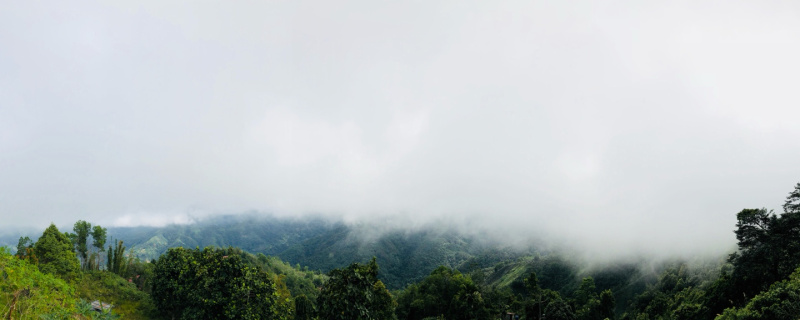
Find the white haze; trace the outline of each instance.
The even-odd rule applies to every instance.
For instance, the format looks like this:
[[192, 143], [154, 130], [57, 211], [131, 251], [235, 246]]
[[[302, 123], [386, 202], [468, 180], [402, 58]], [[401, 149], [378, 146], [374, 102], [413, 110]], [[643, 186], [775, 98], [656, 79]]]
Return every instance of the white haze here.
[[409, 227], [442, 224], [474, 232], [483, 231], [517, 242], [543, 238], [602, 257], [649, 252], [684, 254], [719, 253], [733, 246], [735, 213], [746, 207], [778, 208], [800, 175], [800, 1], [266, 1], [3, 1], [0, 11], [0, 218], [6, 226], [68, 225], [78, 219], [109, 225], [184, 223], [212, 213], [254, 210], [285, 216], [319, 214], [355, 222]]

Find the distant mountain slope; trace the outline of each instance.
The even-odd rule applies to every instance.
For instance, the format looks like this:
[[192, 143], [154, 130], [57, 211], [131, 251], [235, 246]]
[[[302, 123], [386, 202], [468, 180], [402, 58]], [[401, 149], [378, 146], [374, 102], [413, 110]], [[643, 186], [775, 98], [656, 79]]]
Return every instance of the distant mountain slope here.
[[271, 255], [277, 255], [290, 247], [337, 226], [321, 219], [306, 219], [302, 220], [271, 218], [252, 215], [226, 215], [209, 218], [192, 224], [182, 225], [171, 225], [163, 227], [137, 227], [109, 228], [109, 235], [115, 239], [121, 239], [135, 254], [144, 259], [151, 259], [156, 258], [171, 247], [184, 247], [188, 248], [212, 246], [221, 247], [232, 246], [241, 248], [249, 252]]
[[[502, 258], [520, 255], [500, 246], [471, 236], [467, 236], [450, 231], [424, 230], [411, 232], [395, 231], [387, 232], [367, 240], [359, 236], [365, 227], [357, 228], [340, 226], [334, 229], [307, 240], [290, 248], [278, 255], [284, 260], [308, 266], [313, 269], [328, 270], [346, 265], [354, 261], [364, 262], [375, 256], [381, 269], [381, 277], [388, 287], [395, 289], [403, 288], [408, 284], [419, 281], [440, 265], [456, 268], [460, 267], [466, 262], [477, 257], [498, 257], [491, 263], [496, 263]], [[499, 251], [506, 252], [505, 255], [490, 254]]]
[[365, 262], [375, 255], [381, 269], [380, 276], [390, 289], [399, 289], [426, 276], [440, 264], [453, 268], [470, 267], [464, 263], [478, 261], [484, 266], [521, 255], [474, 236], [465, 236], [456, 232], [427, 229], [415, 231], [394, 231], [376, 232], [368, 226], [352, 226], [313, 218], [303, 219], [286, 219], [249, 215], [216, 216], [190, 225], [173, 225], [160, 228], [149, 227], [109, 228], [109, 234], [116, 239], [122, 239], [132, 252], [144, 259], [154, 259], [171, 247], [183, 246], [189, 248], [211, 246], [223, 247], [230, 246], [239, 247], [246, 251], [279, 257], [284, 261], [324, 272], [348, 265], [353, 262]]

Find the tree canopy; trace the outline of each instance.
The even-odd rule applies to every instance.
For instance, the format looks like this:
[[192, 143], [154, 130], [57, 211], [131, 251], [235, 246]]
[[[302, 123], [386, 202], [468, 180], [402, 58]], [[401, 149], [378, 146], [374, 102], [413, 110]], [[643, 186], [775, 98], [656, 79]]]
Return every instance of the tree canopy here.
[[43, 272], [57, 275], [63, 278], [73, 278], [81, 268], [72, 247], [72, 243], [66, 234], [60, 232], [54, 224], [51, 224], [44, 232], [34, 245], [33, 251], [38, 261], [39, 269]]
[[345, 268], [332, 270], [328, 274], [330, 279], [323, 286], [317, 299], [318, 313], [320, 319], [333, 320], [387, 320], [396, 318], [394, 312], [396, 303], [382, 282], [377, 278], [379, 269], [375, 257], [367, 264], [354, 263]]
[[180, 319], [287, 319], [291, 311], [288, 306], [289, 301], [279, 301], [279, 295], [272, 277], [258, 268], [244, 264], [240, 255], [241, 251], [233, 248], [221, 249], [206, 248], [201, 250], [196, 249], [172, 248], [156, 262], [152, 291], [152, 295], [157, 308], [164, 313]]

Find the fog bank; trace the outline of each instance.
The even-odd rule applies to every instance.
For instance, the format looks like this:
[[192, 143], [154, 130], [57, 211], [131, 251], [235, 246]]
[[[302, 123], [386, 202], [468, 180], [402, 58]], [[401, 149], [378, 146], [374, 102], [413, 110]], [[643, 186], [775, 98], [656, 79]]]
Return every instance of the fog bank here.
[[189, 222], [213, 214], [254, 210], [284, 216], [321, 215], [354, 223], [370, 223], [401, 228], [438, 225], [498, 235], [514, 244], [540, 238], [594, 255], [626, 255], [639, 252], [718, 253], [732, 248], [735, 213], [746, 207], [778, 208], [800, 176], [800, 107], [800, 59], [800, 4], [791, 1], [630, 3], [578, 1], [571, 4], [505, 1], [480, 4], [450, 1], [387, 3], [352, 1], [334, 4], [323, 1], [213, 3], [142, 1], [131, 4], [86, 2], [26, 2], [5, 3], [0, 19], [0, 217], [7, 226], [71, 225], [78, 218], [106, 225], [158, 225]]

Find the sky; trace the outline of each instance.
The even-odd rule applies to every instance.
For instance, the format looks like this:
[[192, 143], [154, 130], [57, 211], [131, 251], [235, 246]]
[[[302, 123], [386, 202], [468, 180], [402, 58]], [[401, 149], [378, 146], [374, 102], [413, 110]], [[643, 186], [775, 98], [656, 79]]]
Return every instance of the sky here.
[[499, 234], [511, 239], [545, 238], [602, 255], [609, 250], [690, 253], [720, 252], [734, 245], [735, 214], [743, 208], [778, 208], [800, 178], [800, 1], [199, 1], [8, 1], [0, 9], [0, 219], [6, 227], [69, 225], [79, 219], [110, 226], [155, 225], [187, 222], [213, 214], [255, 211], [282, 216], [321, 215], [356, 223], [389, 224], [407, 228], [439, 224]]

